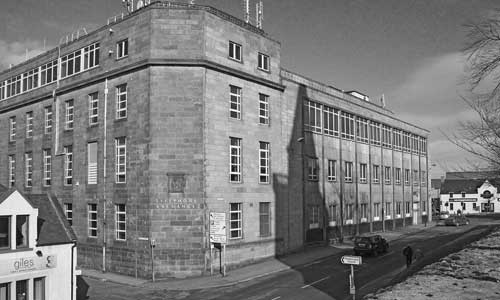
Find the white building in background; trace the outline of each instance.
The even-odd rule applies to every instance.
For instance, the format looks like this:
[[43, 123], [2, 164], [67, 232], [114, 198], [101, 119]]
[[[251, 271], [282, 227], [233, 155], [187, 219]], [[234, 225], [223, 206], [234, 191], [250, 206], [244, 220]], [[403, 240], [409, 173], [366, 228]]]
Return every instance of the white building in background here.
[[0, 184], [0, 300], [69, 300], [76, 299], [76, 237], [64, 215], [62, 208], [56, 199], [47, 195], [24, 195], [15, 189], [8, 190]]
[[500, 182], [496, 179], [445, 179], [445, 180], [441, 187], [440, 202], [441, 211], [448, 211], [452, 214], [462, 213], [465, 214], [474, 214], [500, 212], [500, 194], [498, 194], [498, 187], [500, 186]]

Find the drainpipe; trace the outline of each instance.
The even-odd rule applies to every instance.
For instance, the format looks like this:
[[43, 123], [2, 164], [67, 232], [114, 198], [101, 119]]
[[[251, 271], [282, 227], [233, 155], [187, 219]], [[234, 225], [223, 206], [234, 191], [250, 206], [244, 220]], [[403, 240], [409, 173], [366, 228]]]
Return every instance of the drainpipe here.
[[381, 154], [380, 175], [381, 174], [380, 182], [381, 190], [381, 195], [382, 197], [381, 202], [382, 206], [381, 210], [382, 222], [382, 231], [385, 232], [385, 203], [384, 195], [385, 179], [385, 174], [384, 157], [384, 153], [383, 136], [384, 132], [383, 131], [383, 126], [384, 125], [380, 124], [380, 131], [382, 135], [381, 137], [382, 139], [380, 146]]
[[369, 177], [368, 175], [369, 189], [369, 197], [370, 207], [369, 211], [370, 225], [370, 232], [373, 232], [373, 209], [372, 188], [373, 174], [372, 165], [372, 161], [371, 156], [373, 137], [371, 136], [372, 134], [372, 121], [369, 120], [368, 123], [369, 132], [368, 153], [368, 171]]
[[106, 273], [106, 245], [107, 239], [106, 234], [107, 234], [106, 211], [106, 201], [107, 197], [106, 192], [106, 182], [107, 174], [106, 170], [107, 162], [107, 107], [108, 85], [108, 80], [106, 77], [105, 81], [104, 96], [104, 122], [103, 145], [103, 235], [102, 258], [102, 271]]
[[74, 250], [76, 247], [76, 241], [74, 241], [72, 246], [71, 249], [71, 300], [74, 300], [74, 295], [76, 290], [74, 276], [74, 270], [75, 266], [74, 261]]
[[354, 141], [355, 156], [354, 169], [355, 177], [354, 175], [355, 183], [355, 194], [356, 192], [355, 200], [356, 228], [356, 235], [359, 235], [359, 226], [361, 218], [360, 219], [359, 206], [359, 188], [358, 183], [359, 185], [358, 162], [358, 140], [357, 142], [358, 137], [356, 128], [357, 129], [359, 125], [358, 121], [358, 117], [356, 115], [355, 120]]
[[[344, 191], [344, 175], [343, 171], [342, 150], [342, 132], [339, 132], [339, 137], [338, 135], [339, 143], [339, 166], [340, 188], [340, 220], [339, 235], [340, 233], [339, 242], [343, 244], [344, 232], [343, 234], [344, 217], [343, 213]], [[338, 124], [339, 131], [341, 131], [341, 115], [342, 111], [339, 110], [338, 113], [339, 113]]]

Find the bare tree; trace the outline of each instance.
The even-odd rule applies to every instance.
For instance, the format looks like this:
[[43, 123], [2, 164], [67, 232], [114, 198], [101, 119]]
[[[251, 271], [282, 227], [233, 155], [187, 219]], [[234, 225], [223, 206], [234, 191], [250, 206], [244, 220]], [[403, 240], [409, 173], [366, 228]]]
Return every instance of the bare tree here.
[[457, 131], [448, 137], [451, 142], [464, 150], [488, 163], [490, 169], [500, 170], [500, 10], [496, 10], [491, 16], [475, 23], [466, 24], [468, 31], [467, 44], [463, 51], [467, 60], [467, 75], [466, 79], [469, 86], [469, 94], [461, 97], [477, 114], [479, 120], [460, 122]]

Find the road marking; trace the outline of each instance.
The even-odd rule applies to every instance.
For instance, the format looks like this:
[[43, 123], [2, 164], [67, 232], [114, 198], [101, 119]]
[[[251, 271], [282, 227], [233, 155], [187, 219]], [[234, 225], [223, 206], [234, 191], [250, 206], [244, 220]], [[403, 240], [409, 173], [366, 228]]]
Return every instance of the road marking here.
[[305, 286], [301, 287], [303, 289], [313, 285], [317, 283], [325, 280], [329, 278], [330, 278], [330, 276], [326, 276], [328, 277], [325, 277], [309, 284], [307, 285], [303, 285]]
[[270, 300], [276, 300], [281, 298], [281, 296], [277, 296], [279, 297], [276, 297]]

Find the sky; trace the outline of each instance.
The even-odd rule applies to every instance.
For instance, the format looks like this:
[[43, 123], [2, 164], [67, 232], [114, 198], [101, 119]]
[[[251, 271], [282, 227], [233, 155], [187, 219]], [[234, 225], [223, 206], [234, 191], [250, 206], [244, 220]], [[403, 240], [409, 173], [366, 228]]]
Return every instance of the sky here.
[[[497, 0], [264, 0], [264, 15], [263, 28], [271, 37], [281, 42], [282, 50], [281, 63], [282, 67], [343, 90], [357, 90], [369, 96], [374, 101], [378, 101], [383, 93], [388, 108], [395, 112], [397, 117], [431, 131], [428, 145], [432, 178], [438, 178], [446, 172], [468, 169], [468, 161], [477, 162], [470, 155], [462, 151], [448, 141], [443, 132], [449, 135], [457, 130], [457, 122], [477, 117], [459, 97], [466, 93], [465, 78], [465, 60], [461, 52], [467, 39], [467, 30], [463, 24], [476, 21], [500, 7]], [[108, 18], [125, 12], [120, 0], [2, 0], [0, 12], [0, 70], [56, 46], [61, 38], [81, 28], [90, 31], [106, 24]], [[197, 4], [209, 5], [243, 19], [243, 0], [196, 0]], [[256, 0], [251, 1], [253, 23]]]

